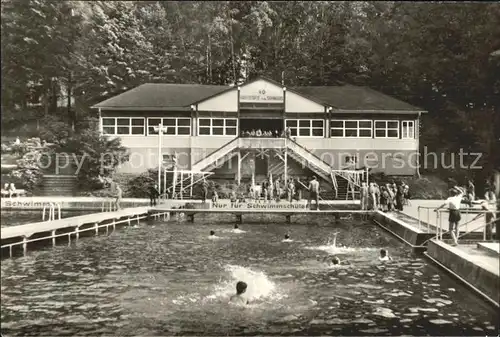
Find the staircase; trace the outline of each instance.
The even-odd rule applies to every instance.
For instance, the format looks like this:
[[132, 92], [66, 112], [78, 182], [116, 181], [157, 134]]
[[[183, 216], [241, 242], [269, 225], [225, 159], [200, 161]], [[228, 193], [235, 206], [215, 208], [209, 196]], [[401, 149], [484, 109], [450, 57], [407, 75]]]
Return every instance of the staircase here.
[[73, 196], [76, 194], [77, 186], [77, 177], [74, 175], [44, 175], [41, 187], [38, 189], [37, 194], [41, 196]]
[[[337, 199], [342, 200], [352, 200], [352, 193], [348, 193], [349, 180], [354, 184], [355, 194], [355, 199], [359, 199], [359, 189], [363, 173], [353, 170], [344, 171], [340, 170], [332, 171], [331, 166], [302, 146], [291, 139], [277, 138], [241, 138], [237, 137], [214, 152], [199, 161], [192, 166], [192, 171], [210, 171], [214, 169], [219, 165], [237, 155], [237, 149], [263, 149], [267, 148], [280, 149], [287, 149], [287, 155], [302, 166], [303, 168], [307, 168], [320, 178], [333, 184], [333, 190], [337, 184]], [[269, 173], [275, 175], [279, 175], [283, 174], [284, 168], [284, 162], [269, 167]], [[328, 198], [334, 199], [335, 195], [334, 190]], [[287, 173], [291, 176], [291, 170]]]
[[[191, 170], [194, 171], [210, 171], [222, 163], [219, 163], [220, 159], [224, 159], [225, 162], [230, 157], [232, 157], [237, 154], [231, 152], [239, 147], [239, 138], [236, 138], [221, 147], [211, 154], [192, 165]], [[229, 154], [231, 156], [223, 158]]]

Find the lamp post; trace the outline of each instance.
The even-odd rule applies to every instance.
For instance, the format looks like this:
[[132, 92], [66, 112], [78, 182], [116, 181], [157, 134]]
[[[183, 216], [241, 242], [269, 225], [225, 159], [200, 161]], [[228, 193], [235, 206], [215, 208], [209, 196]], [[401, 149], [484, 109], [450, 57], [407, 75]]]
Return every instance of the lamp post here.
[[165, 126], [164, 126], [160, 123], [159, 122], [158, 126], [154, 127], [154, 131], [159, 133], [158, 134], [158, 188], [161, 196], [161, 173], [163, 160], [162, 151], [162, 138], [163, 132], [167, 132], [169, 127]]

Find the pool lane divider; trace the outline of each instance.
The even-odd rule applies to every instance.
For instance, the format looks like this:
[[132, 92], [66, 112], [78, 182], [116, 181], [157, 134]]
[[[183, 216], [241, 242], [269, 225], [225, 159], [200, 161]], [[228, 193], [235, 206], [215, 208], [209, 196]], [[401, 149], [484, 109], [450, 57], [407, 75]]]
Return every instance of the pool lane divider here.
[[97, 213], [73, 217], [62, 219], [1, 228], [1, 255], [2, 259], [22, 255], [26, 255], [28, 250], [32, 250], [45, 246], [50, 243], [54, 246], [63, 242], [71, 245], [72, 239], [77, 240], [82, 237], [92, 236], [106, 233], [108, 236], [111, 229], [113, 231], [119, 226], [131, 226], [145, 219], [149, 220], [160, 219], [163, 215], [163, 220], [169, 220], [171, 215], [167, 212], [157, 211], [149, 207], [136, 207], [123, 209], [118, 211]]

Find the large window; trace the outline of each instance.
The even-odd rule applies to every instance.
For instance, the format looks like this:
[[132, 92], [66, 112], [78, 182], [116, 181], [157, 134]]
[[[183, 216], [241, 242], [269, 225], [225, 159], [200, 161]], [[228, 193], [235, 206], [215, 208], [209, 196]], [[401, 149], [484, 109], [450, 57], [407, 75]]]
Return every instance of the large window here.
[[413, 121], [402, 121], [402, 138], [405, 139], [414, 139], [415, 137], [415, 122]]
[[320, 119], [286, 119], [286, 127], [289, 127], [291, 131], [291, 136], [304, 137], [324, 137], [324, 120]]
[[376, 121], [375, 122], [375, 137], [378, 138], [399, 138], [399, 121], [386, 121], [378, 120]]
[[156, 127], [161, 123], [167, 130], [163, 130], [163, 134], [170, 135], [185, 135], [189, 136], [191, 133], [191, 118], [181, 118], [169, 117], [167, 118], [148, 118], [148, 135], [153, 135], [158, 134], [158, 131], [155, 131], [154, 127]]
[[198, 123], [198, 134], [201, 136], [209, 135], [220, 136], [237, 136], [237, 118], [199, 118]]
[[372, 120], [331, 120], [330, 125], [331, 132], [330, 136], [333, 137], [372, 138]]
[[103, 134], [108, 135], [145, 135], [145, 119], [136, 117], [128, 117], [124, 118], [120, 117], [103, 117], [102, 120]]

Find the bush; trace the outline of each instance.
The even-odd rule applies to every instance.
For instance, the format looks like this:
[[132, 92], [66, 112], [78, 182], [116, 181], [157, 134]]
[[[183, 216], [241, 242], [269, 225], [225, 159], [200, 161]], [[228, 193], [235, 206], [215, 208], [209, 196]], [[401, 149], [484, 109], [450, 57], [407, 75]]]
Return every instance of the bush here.
[[434, 199], [446, 199], [448, 195], [448, 183], [437, 177], [433, 176], [427, 176], [429, 177], [414, 178], [406, 182], [409, 186], [410, 194], [412, 199], [427, 199], [425, 200]]
[[149, 169], [149, 170], [139, 175], [129, 179], [122, 187], [124, 192], [128, 197], [137, 198], [145, 198], [149, 197], [149, 190], [148, 192], [149, 187], [152, 183], [156, 183], [158, 174], [156, 169]]
[[106, 186], [106, 180], [110, 180], [119, 165], [129, 160], [129, 154], [127, 149], [121, 145], [121, 141], [118, 137], [112, 139], [106, 136], [101, 135], [94, 121], [94, 126], [90, 129], [84, 130], [66, 142], [64, 146], [60, 149], [78, 156], [82, 156], [83, 163], [78, 173], [78, 180], [80, 187], [84, 190], [91, 190], [100, 189]]

